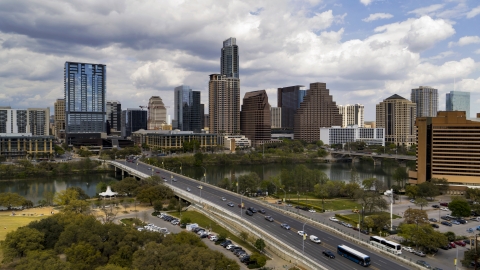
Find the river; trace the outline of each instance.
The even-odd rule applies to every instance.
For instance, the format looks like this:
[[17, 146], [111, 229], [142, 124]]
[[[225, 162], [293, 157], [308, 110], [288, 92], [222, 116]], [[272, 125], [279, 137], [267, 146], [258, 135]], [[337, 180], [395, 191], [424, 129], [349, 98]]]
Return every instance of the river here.
[[[5, 180], [0, 181], [0, 192], [12, 192], [17, 193], [36, 204], [39, 200], [43, 199], [43, 193], [49, 191], [56, 192], [64, 190], [69, 187], [81, 187], [90, 196], [96, 196], [96, 185], [101, 182], [111, 182], [117, 179], [113, 173], [95, 174], [61, 176], [46, 178], [31, 179]], [[247, 174], [251, 172], [256, 172], [261, 179], [267, 179], [271, 176], [276, 176], [284, 169], [292, 170], [297, 164], [268, 164], [264, 165], [238, 165], [216, 166], [194, 167], [185, 167], [180, 170], [180, 167], [171, 168], [174, 172], [178, 173], [182, 172], [186, 176], [196, 179], [202, 180], [206, 171], [206, 181], [212, 184], [216, 184], [221, 180], [225, 178], [233, 179], [243, 174]], [[385, 165], [375, 166], [369, 162], [355, 163], [355, 168], [361, 180], [374, 177], [384, 181], [388, 186], [392, 185], [391, 176], [397, 167], [396, 165]], [[317, 164], [313, 164], [307, 163], [306, 166], [310, 169], [319, 169], [325, 172], [331, 180], [342, 181], [348, 182], [350, 178], [352, 165], [347, 163]]]

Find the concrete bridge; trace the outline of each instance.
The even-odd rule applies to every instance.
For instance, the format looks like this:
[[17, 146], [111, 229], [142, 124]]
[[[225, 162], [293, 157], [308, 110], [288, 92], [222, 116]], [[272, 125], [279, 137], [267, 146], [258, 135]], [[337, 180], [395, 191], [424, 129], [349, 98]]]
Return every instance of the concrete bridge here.
[[351, 160], [352, 163], [358, 162], [363, 157], [372, 158], [374, 162], [374, 166], [380, 164], [382, 160], [387, 159], [391, 159], [396, 160], [402, 163], [406, 163], [408, 161], [416, 161], [416, 156], [401, 155], [393, 154], [388, 154], [366, 153], [360, 153], [352, 151], [331, 151], [330, 154], [334, 159], [339, 160]]

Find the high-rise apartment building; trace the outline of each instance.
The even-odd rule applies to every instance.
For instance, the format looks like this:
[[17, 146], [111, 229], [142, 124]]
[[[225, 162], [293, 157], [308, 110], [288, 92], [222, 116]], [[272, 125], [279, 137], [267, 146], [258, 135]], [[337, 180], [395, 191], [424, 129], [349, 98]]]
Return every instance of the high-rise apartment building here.
[[202, 125], [203, 121], [204, 108], [203, 104], [200, 104], [201, 98], [201, 91], [193, 91], [190, 87], [186, 85], [175, 87], [174, 92], [174, 110], [175, 126], [173, 126], [174, 129], [178, 129], [182, 131], [193, 131], [197, 133], [200, 132], [203, 127]]
[[295, 120], [295, 114], [300, 107], [301, 102], [302, 103], [307, 92], [304, 88], [304, 86], [299, 85], [295, 86], [292, 86], [280, 88], [277, 89], [277, 107], [281, 108], [282, 117], [281, 124], [282, 128], [293, 129]]
[[281, 113], [282, 109], [281, 107], [271, 107], [271, 128], [282, 128], [282, 125], [281, 121], [282, 117]]
[[433, 88], [429, 86], [420, 86], [417, 88], [411, 90], [411, 101], [416, 104], [416, 117], [434, 117], [437, 115], [438, 105], [438, 90]]
[[268, 102], [268, 97], [265, 90], [259, 90], [257, 91], [247, 92], [244, 97], [242, 107], [240, 114], [240, 124], [241, 134], [245, 135], [251, 141], [254, 146], [271, 140], [271, 118], [270, 105]]
[[121, 117], [122, 113], [121, 104], [119, 101], [107, 101], [106, 103], [107, 125], [107, 133], [109, 134], [112, 132], [117, 132], [121, 131]]
[[376, 105], [376, 128], [385, 128], [385, 140], [386, 144], [393, 143], [397, 145], [404, 145], [409, 146], [415, 143], [416, 139], [416, 134], [414, 125], [416, 116], [416, 104], [396, 94], [395, 94]]
[[65, 139], [65, 100], [63, 99], [57, 99], [55, 103], [54, 104], [54, 116], [55, 134], [56, 138], [62, 141]]
[[220, 74], [211, 74], [209, 82], [209, 122], [210, 120], [209, 129], [209, 133], [236, 134], [240, 132], [240, 80], [236, 78], [229, 78]]
[[162, 100], [159, 96], [153, 96], [149, 99], [148, 108], [148, 130], [161, 130], [163, 125], [170, 124], [168, 123], [167, 122], [167, 111], [165, 106]]
[[127, 138], [125, 137], [130, 137], [132, 133], [141, 129], [146, 130], [147, 128], [147, 111], [141, 110], [142, 109], [131, 108], [127, 108], [127, 110], [122, 111], [122, 119], [121, 117], [122, 122], [121, 133], [122, 137]]
[[469, 118], [470, 114], [470, 92], [456, 91], [449, 91], [451, 92], [446, 94], [446, 111], [465, 111], [466, 113], [467, 118]]
[[36, 136], [50, 136], [50, 108], [39, 108], [17, 109], [11, 109], [11, 107], [0, 107], [0, 133], [14, 134], [15, 133], [29, 133]]
[[238, 47], [236, 44], [236, 38], [230, 37], [232, 38], [226, 39], [223, 43], [223, 47], [221, 50], [221, 66], [220, 71], [221, 75], [224, 75], [229, 78], [235, 78], [239, 79], [239, 52]]
[[342, 116], [342, 127], [344, 128], [348, 126], [351, 126], [356, 125], [361, 128], [365, 127], [364, 126], [364, 105], [358, 104], [354, 104], [356, 105], [338, 105], [339, 112]]
[[417, 137], [416, 166], [416, 170], [409, 172], [410, 183], [415, 184], [420, 184], [433, 178], [446, 178], [450, 184], [450, 194], [462, 194], [465, 190], [467, 186], [476, 186], [479, 184], [480, 174], [479, 166], [480, 160], [480, 145], [478, 142], [480, 131], [480, 118], [476, 121], [468, 120], [464, 111], [450, 111], [446, 112], [440, 111], [436, 117], [420, 117], [416, 119]]
[[65, 129], [68, 137], [70, 133], [106, 133], [106, 105], [105, 101], [106, 93], [106, 65], [100, 64], [79, 63], [73, 62], [66, 62], [64, 70], [64, 92], [65, 96], [66, 124]]
[[324, 127], [341, 126], [342, 122], [342, 117], [340, 114], [336, 104], [333, 100], [332, 96], [330, 95], [325, 83], [316, 82], [318, 83], [311, 83], [310, 88], [307, 92], [305, 97], [295, 115], [294, 130], [294, 138], [297, 140], [303, 140], [307, 142], [314, 142], [320, 140], [320, 128]]

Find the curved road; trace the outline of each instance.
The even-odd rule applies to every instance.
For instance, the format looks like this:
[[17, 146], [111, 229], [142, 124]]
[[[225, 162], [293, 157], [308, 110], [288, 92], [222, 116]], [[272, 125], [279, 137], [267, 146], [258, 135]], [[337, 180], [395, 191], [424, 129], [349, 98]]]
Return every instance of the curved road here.
[[[268, 209], [266, 214], [257, 213], [252, 216], [245, 215], [245, 209], [241, 210], [237, 205], [243, 200], [245, 208], [252, 207], [259, 209], [265, 208], [262, 205], [243, 196], [237, 195], [224, 190], [206, 185], [203, 182], [182, 176], [175, 175], [173, 176], [177, 181], [172, 181], [172, 174], [168, 171], [144, 164], [140, 163], [138, 165], [124, 161], [116, 161], [121, 164], [137, 170], [148, 175], [152, 175], [152, 171], [147, 168], [154, 168], [153, 175], [158, 175], [165, 178], [166, 182], [178, 188], [185, 190], [190, 187], [191, 193], [201, 197], [231, 211], [263, 229], [279, 239], [283, 242], [298, 250], [311, 258], [332, 269], [363, 269], [365, 268], [347, 259], [338, 256], [335, 249], [338, 245], [343, 244], [355, 249], [360, 252], [370, 256], [371, 260], [370, 268], [375, 269], [386, 269], [390, 270], [411, 269], [411, 266], [407, 266], [382, 255], [348, 241], [338, 236], [309, 225], [308, 222], [305, 226], [305, 232], [309, 235], [316, 235], [321, 240], [321, 244], [316, 244], [308, 240], [302, 241], [302, 237], [296, 233], [303, 229], [304, 223], [291, 217], [285, 215], [279, 211]], [[336, 259], [329, 259], [322, 254], [322, 250], [329, 250], [336, 254]], [[283, 229], [279, 224], [286, 223], [292, 228], [289, 230]], [[264, 215], [271, 215], [275, 222], [266, 221]], [[233, 202], [235, 207], [228, 207], [227, 202]], [[203, 186], [203, 189], [198, 188], [199, 184]], [[225, 202], [220, 198], [226, 197]]]

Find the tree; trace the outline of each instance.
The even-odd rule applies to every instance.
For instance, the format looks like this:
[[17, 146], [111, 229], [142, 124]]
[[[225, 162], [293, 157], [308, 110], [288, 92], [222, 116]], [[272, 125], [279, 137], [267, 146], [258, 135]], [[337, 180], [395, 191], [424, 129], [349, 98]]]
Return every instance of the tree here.
[[373, 225], [371, 228], [377, 231], [381, 231], [386, 225], [390, 225], [390, 218], [388, 215], [384, 215], [380, 214], [378, 215], [372, 215], [368, 217], [373, 221]]
[[410, 198], [415, 199], [419, 192], [419, 188], [418, 185], [408, 185], [407, 187], [406, 185], [405, 191], [406, 195]]
[[24, 204], [25, 200], [23, 197], [16, 193], [7, 192], [5, 193], [0, 193], [0, 205], [5, 207], [9, 210], [11, 210], [12, 207], [22, 206]]
[[33, 270], [31, 269], [39, 270], [62, 269], [71, 269], [70, 263], [62, 261], [59, 257], [55, 252], [51, 250], [45, 251], [34, 250], [29, 252], [25, 258], [21, 259], [15, 267], [15, 269], [20, 270]]
[[407, 172], [405, 168], [399, 167], [395, 170], [395, 171], [393, 175], [393, 179], [396, 181], [398, 186], [404, 187], [405, 182], [408, 178], [409, 177]]
[[4, 260], [9, 262], [16, 258], [26, 256], [29, 251], [40, 250], [44, 249], [43, 242], [44, 238], [44, 234], [35, 229], [27, 227], [21, 227], [14, 231], [10, 232], [7, 234], [2, 246], [4, 254]]
[[448, 241], [451, 242], [456, 240], [456, 236], [454, 232], [449, 231], [444, 233], [445, 237], [447, 237]]
[[64, 251], [67, 256], [67, 261], [73, 265], [75, 269], [85, 270], [94, 269], [99, 266], [105, 263], [105, 261], [102, 257], [100, 251], [96, 250], [94, 246], [84, 242], [74, 243]]
[[428, 205], [428, 201], [426, 199], [422, 198], [419, 198], [415, 200], [415, 205], [420, 207], [421, 209], [422, 210], [424, 209], [422, 208]]
[[266, 245], [263, 239], [259, 238], [260, 239], [257, 239], [254, 246], [256, 246], [254, 247], [261, 251], [263, 251], [266, 246]]
[[425, 249], [433, 249], [441, 246], [445, 246], [448, 242], [447, 237], [443, 234], [439, 232], [434, 230], [429, 224], [424, 225], [412, 224], [408, 224], [404, 223], [399, 226], [398, 235], [404, 238], [405, 240], [414, 244], [418, 247], [421, 247]]
[[404, 223], [409, 224], [429, 224], [428, 217], [428, 216], [425, 210], [421, 210], [412, 208], [410, 208], [406, 210], [404, 214]]
[[471, 212], [471, 209], [469, 204], [468, 203], [464, 198], [460, 197], [454, 197], [450, 203], [449, 202], [448, 208], [452, 211], [451, 215], [454, 216], [462, 217], [466, 217], [470, 216]]
[[163, 202], [159, 200], [157, 200], [153, 202], [153, 207], [155, 212], [159, 212], [162, 211], [163, 207]]
[[445, 178], [440, 178], [442, 179], [437, 178], [433, 178], [429, 181], [432, 183], [437, 186], [438, 190], [440, 194], [444, 194], [448, 191], [449, 187], [449, 183], [447, 179]]
[[120, 194], [126, 194], [129, 196], [133, 195], [135, 191], [139, 186], [139, 183], [135, 178], [131, 177], [127, 177], [119, 181], [112, 185], [112, 189], [119, 193]]
[[361, 205], [365, 208], [366, 212], [371, 213], [387, 209], [388, 205], [387, 201], [385, 200], [381, 194], [377, 192], [360, 189], [356, 191], [355, 197]]
[[68, 189], [55, 193], [54, 202], [57, 205], [67, 205], [72, 201], [77, 200], [79, 196], [78, 192], [74, 189]]
[[159, 185], [157, 186], [153, 186], [141, 187], [139, 191], [138, 190], [137, 198], [138, 200], [144, 202], [148, 202], [152, 207], [153, 205], [153, 201], [162, 200], [168, 199], [174, 196], [173, 191], [169, 188], [163, 185]]
[[188, 217], [182, 217], [180, 221], [181, 224], [188, 224], [192, 222], [190, 218]]
[[256, 261], [256, 265], [258, 269], [259, 268], [265, 266], [267, 260], [265, 256], [259, 253], [255, 252], [250, 257], [250, 261]]
[[418, 193], [417, 196], [423, 198], [431, 200], [434, 200], [432, 199], [440, 194], [438, 186], [432, 183], [427, 181], [417, 185], [418, 189]]

